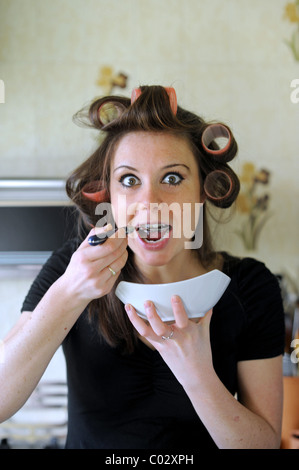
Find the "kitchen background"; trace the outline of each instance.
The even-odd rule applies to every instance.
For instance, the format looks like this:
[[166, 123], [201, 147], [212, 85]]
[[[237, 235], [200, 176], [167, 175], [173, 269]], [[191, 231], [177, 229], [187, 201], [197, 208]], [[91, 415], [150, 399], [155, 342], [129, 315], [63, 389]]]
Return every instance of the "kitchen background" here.
[[[221, 217], [229, 220], [215, 231], [218, 246], [236, 254], [253, 256], [264, 261], [271, 270], [287, 279], [287, 302], [293, 303], [299, 291], [299, 187], [298, 183], [299, 165], [299, 13], [294, 2], [277, 0], [101, 0], [0, 0], [0, 73], [2, 96], [0, 100], [0, 178], [63, 179], [96, 147], [97, 135], [94, 131], [78, 127], [72, 123], [72, 115], [94, 97], [110, 92], [130, 96], [132, 88], [144, 84], [159, 84], [175, 87], [180, 105], [202, 115], [205, 119], [223, 121], [231, 127], [239, 145], [239, 156], [232, 165], [241, 178], [243, 188], [235, 210]], [[2, 269], [0, 279], [0, 339], [18, 318], [23, 299], [38, 267], [27, 269], [23, 266], [20, 270]], [[62, 354], [59, 350], [45, 375], [46, 379], [64, 381], [65, 373]]]

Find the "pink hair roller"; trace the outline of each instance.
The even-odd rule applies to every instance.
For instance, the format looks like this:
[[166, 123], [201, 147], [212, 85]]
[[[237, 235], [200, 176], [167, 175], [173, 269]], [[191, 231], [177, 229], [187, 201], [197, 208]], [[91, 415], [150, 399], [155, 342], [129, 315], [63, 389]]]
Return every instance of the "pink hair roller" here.
[[83, 188], [81, 192], [82, 195], [87, 199], [91, 201], [99, 203], [108, 201], [108, 196], [107, 191], [106, 189], [98, 190], [96, 189], [99, 189], [99, 182], [95, 181], [96, 182], [91, 182], [86, 184]]
[[[210, 124], [204, 131], [202, 135], [202, 145], [205, 151], [211, 155], [220, 156], [224, 154], [230, 148], [231, 144], [231, 134], [229, 130], [224, 125], [220, 124]], [[226, 138], [227, 142], [225, 146], [217, 150], [213, 150], [208, 147], [216, 138]]]
[[[170, 103], [171, 108], [174, 115], [176, 115], [177, 111], [177, 97], [174, 88], [170, 87], [165, 87], [165, 89], [168, 95]], [[142, 93], [142, 91], [140, 88], [136, 88], [134, 89], [133, 89], [131, 97], [131, 104], [132, 104], [139, 98]]]
[[134, 89], [133, 90], [131, 96], [131, 104], [133, 104], [139, 97], [142, 93], [141, 89], [140, 88], [136, 88]]
[[[231, 193], [233, 189], [233, 183], [232, 179], [226, 171], [222, 170], [215, 170], [210, 173], [207, 176], [204, 183], [204, 191], [208, 198], [214, 201], [221, 201], [227, 198]], [[213, 194], [212, 188], [217, 188], [222, 187], [222, 184], [218, 181], [222, 178], [225, 177], [228, 182], [228, 188], [225, 194], [221, 195], [219, 195]]]

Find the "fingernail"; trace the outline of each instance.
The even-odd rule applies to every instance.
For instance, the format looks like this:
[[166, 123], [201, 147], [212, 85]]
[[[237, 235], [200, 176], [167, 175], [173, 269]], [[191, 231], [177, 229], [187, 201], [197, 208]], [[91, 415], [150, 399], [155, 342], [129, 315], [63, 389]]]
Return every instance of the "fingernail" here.
[[104, 232], [105, 232], [109, 231], [113, 229], [113, 227], [111, 223], [108, 223], [107, 225], [102, 228], [104, 228]]
[[94, 226], [94, 231], [96, 235], [100, 235], [109, 231], [113, 228], [111, 224], [110, 223], [105, 226], [101, 227]]
[[130, 313], [132, 310], [132, 306], [129, 304], [125, 304], [125, 309], [127, 313]]
[[152, 306], [152, 302], [150, 301], [146, 301], [144, 304], [145, 309], [150, 309]]
[[175, 303], [179, 303], [180, 301], [180, 297], [176, 295], [173, 295], [171, 300]]

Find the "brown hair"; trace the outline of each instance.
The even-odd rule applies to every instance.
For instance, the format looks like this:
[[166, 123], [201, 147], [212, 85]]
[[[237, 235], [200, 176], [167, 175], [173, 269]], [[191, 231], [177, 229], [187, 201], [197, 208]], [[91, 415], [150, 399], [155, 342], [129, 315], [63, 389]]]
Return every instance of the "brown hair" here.
[[[84, 108], [74, 116], [74, 122], [100, 130], [103, 136], [102, 142], [93, 154], [71, 174], [66, 183], [67, 193], [79, 210], [84, 226], [89, 228], [97, 223], [99, 218], [96, 214], [95, 208], [99, 202], [109, 202], [110, 166], [111, 159], [118, 143], [126, 133], [139, 131], [166, 132], [181, 136], [188, 140], [197, 161], [202, 186], [207, 188], [206, 197], [209, 202], [217, 207], [226, 208], [230, 207], [237, 197], [239, 190], [239, 181], [236, 175], [227, 163], [233, 159], [237, 152], [237, 145], [230, 129], [226, 126], [230, 134], [230, 145], [220, 158], [209, 151], [202, 143], [203, 132], [211, 125], [196, 115], [178, 106], [176, 114], [172, 111], [168, 95], [164, 87], [158, 86], [143, 86], [139, 98], [132, 103], [129, 98], [118, 96], [103, 97], [92, 102], [90, 106]], [[89, 306], [89, 318], [97, 324], [99, 333], [111, 346], [120, 347], [127, 352], [133, 352], [137, 337], [135, 330], [125, 314], [123, 305], [115, 295], [115, 288], [122, 279], [133, 282], [144, 282], [143, 277], [134, 264], [133, 254], [128, 247], [129, 255], [128, 260], [111, 292], [102, 298], [93, 300]], [[203, 219], [203, 245], [194, 251], [204, 266], [209, 267], [217, 254], [213, 249], [204, 206]], [[210, 150], [217, 150], [217, 145], [213, 142], [210, 146]], [[96, 193], [98, 198], [85, 197], [90, 194]], [[101, 109], [106, 115], [106, 120], [101, 116]], [[221, 174], [227, 178], [219, 177]]]

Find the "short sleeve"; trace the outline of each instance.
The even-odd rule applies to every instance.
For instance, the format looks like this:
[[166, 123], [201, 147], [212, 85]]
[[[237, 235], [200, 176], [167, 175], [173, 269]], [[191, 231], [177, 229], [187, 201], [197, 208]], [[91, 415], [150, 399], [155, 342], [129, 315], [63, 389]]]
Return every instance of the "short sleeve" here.
[[75, 239], [73, 239], [68, 241], [60, 248], [55, 251], [46, 262], [32, 284], [22, 306], [21, 311], [33, 311], [39, 302], [51, 286], [65, 271], [68, 265], [73, 252], [77, 249], [79, 242]]
[[241, 335], [238, 350], [238, 360], [248, 360], [274, 357], [283, 354], [285, 345], [285, 328], [284, 313], [281, 293], [279, 283], [277, 277], [270, 272], [263, 263], [257, 261], [246, 257], [240, 264], [239, 270], [239, 290], [245, 312], [246, 322], [245, 327]]

